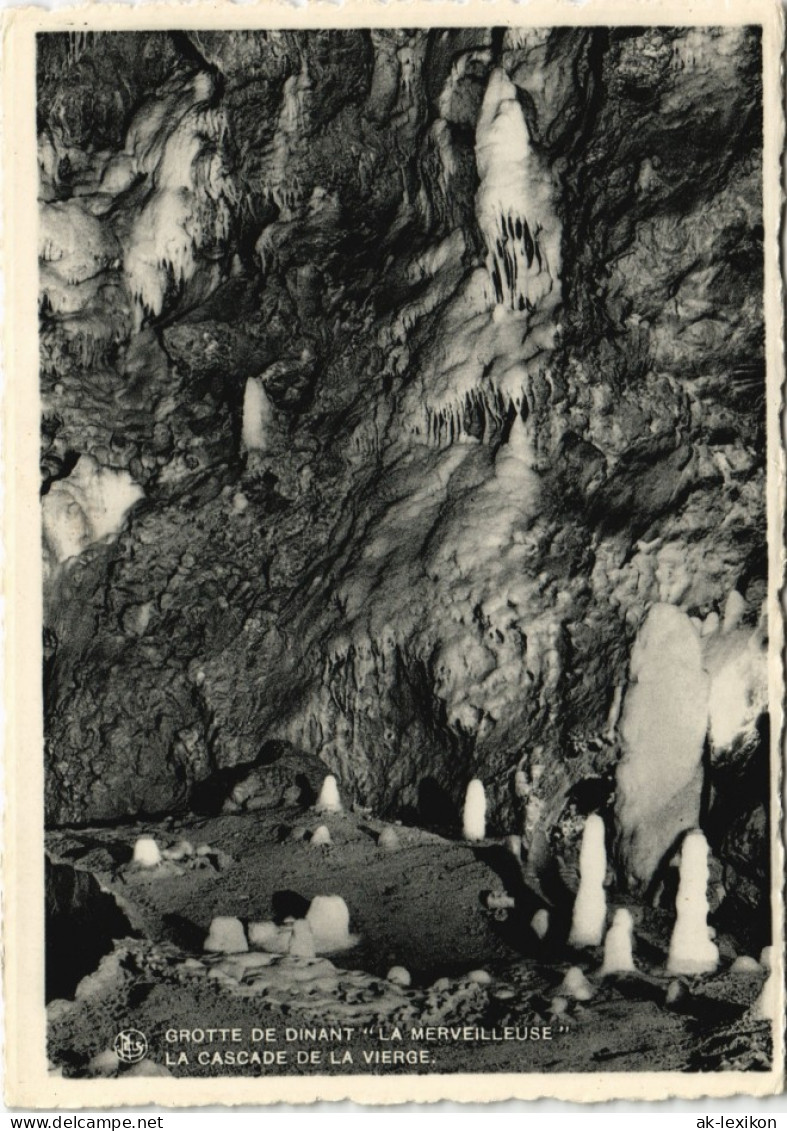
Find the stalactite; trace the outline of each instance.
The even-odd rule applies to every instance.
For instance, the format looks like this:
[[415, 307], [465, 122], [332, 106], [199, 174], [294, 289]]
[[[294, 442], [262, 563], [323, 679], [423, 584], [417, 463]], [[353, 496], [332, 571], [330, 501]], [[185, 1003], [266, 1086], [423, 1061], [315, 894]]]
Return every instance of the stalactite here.
[[492, 384], [485, 387], [475, 387], [437, 405], [427, 405], [424, 410], [424, 425], [422, 429], [417, 423], [413, 426], [414, 433], [424, 436], [431, 447], [446, 448], [453, 443], [473, 443], [488, 444], [493, 436], [500, 433], [509, 419], [522, 414], [523, 405], [526, 415], [531, 411], [525, 389], [509, 393]]
[[502, 69], [496, 69], [490, 76], [476, 132], [476, 160], [481, 181], [476, 200], [476, 212], [486, 245], [488, 270], [495, 304], [521, 314], [530, 314], [554, 292], [560, 269], [559, 230], [551, 204], [551, 184], [549, 174], [533, 152], [515, 86]]

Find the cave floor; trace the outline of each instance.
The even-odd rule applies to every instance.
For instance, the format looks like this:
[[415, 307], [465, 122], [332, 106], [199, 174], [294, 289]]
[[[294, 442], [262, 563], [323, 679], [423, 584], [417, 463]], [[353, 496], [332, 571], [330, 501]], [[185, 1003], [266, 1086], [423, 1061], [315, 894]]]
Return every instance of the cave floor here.
[[[49, 1004], [49, 1056], [55, 1070], [72, 1077], [130, 1071], [105, 1056], [119, 1031], [131, 1027], [145, 1032], [150, 1053], [132, 1072], [183, 1076], [261, 1076], [278, 1074], [513, 1073], [764, 1070], [771, 1065], [770, 1025], [752, 1018], [750, 1011], [765, 974], [732, 975], [733, 941], [719, 937], [722, 965], [715, 975], [675, 979], [663, 971], [670, 926], [668, 916], [644, 908], [635, 910], [635, 975], [600, 978], [601, 949], [571, 950], [563, 942], [569, 908], [551, 907], [551, 931], [540, 941], [529, 926], [533, 911], [544, 904], [522, 881], [520, 867], [499, 843], [468, 844], [416, 828], [395, 826], [399, 848], [383, 851], [376, 842], [384, 823], [357, 813], [320, 815], [292, 807], [244, 814], [52, 832], [46, 838], [52, 858], [92, 873], [122, 908], [136, 936], [118, 940], [97, 971], [78, 986], [74, 1000], [59, 999]], [[317, 894], [340, 894], [348, 905], [355, 946], [318, 959], [252, 953], [246, 956], [204, 955], [202, 945], [214, 916], [234, 916], [245, 923], [301, 916]], [[143, 870], [129, 864], [135, 839], [151, 834], [164, 849], [182, 840], [211, 849], [200, 857]], [[559, 989], [567, 968], [580, 965], [594, 990], [591, 999], [579, 1002]], [[517, 906], [497, 913], [485, 906], [489, 891], [514, 894]], [[329, 826], [332, 844], [314, 848], [304, 837], [320, 823]], [[406, 989], [390, 983], [385, 975], [393, 965], [405, 967], [413, 981]], [[192, 1033], [212, 1029], [239, 1030], [231, 1037], [195, 1040]], [[260, 1038], [264, 1029], [274, 1029], [274, 1041]]]

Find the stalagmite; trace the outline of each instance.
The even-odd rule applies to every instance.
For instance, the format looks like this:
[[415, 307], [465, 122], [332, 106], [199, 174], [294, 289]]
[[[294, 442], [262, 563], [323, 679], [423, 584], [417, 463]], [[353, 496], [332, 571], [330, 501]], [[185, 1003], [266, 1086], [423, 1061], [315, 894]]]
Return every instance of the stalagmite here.
[[393, 966], [387, 973], [386, 978], [389, 982], [402, 987], [406, 987], [410, 986], [412, 980], [409, 971], [405, 968], [401, 966]]
[[325, 777], [315, 808], [319, 811], [328, 812], [342, 812], [342, 807], [341, 800], [339, 794], [337, 781], [334, 775], [330, 774]]
[[229, 953], [228, 954], [244, 952], [248, 951], [248, 944], [243, 926], [239, 919], [232, 917], [220, 916], [213, 919], [211, 923], [209, 933], [204, 943], [203, 949], [207, 952]]
[[533, 916], [530, 923], [531, 928], [539, 939], [544, 939], [549, 929], [550, 917], [547, 909], [541, 907]]
[[248, 924], [248, 941], [251, 946], [267, 951], [280, 952], [279, 940], [279, 929], [273, 921], [263, 921]]
[[332, 843], [330, 832], [327, 826], [319, 825], [311, 835], [310, 844], [315, 847], [326, 846]]
[[738, 627], [746, 611], [746, 602], [741, 593], [734, 589], [729, 592], [725, 603], [722, 630], [725, 634], [730, 633]]
[[248, 378], [245, 386], [243, 407], [242, 444], [247, 451], [264, 451], [269, 445], [269, 439], [272, 421], [272, 408], [263, 384], [258, 378]]
[[288, 949], [289, 954], [297, 957], [312, 958], [316, 956], [315, 940], [309, 923], [304, 920], [295, 920], [292, 925], [292, 932], [289, 940]]
[[356, 940], [349, 932], [349, 911], [343, 897], [336, 895], [318, 895], [313, 898], [306, 916], [306, 920], [312, 932], [315, 947], [318, 953], [330, 952], [345, 949], [353, 945]]
[[719, 952], [711, 937], [707, 922], [708, 907], [707, 898], [708, 865], [707, 861], [708, 849], [706, 840], [701, 830], [694, 830], [685, 837], [681, 851], [680, 880], [676, 904], [677, 919], [671, 937], [667, 967], [668, 973], [681, 974], [700, 974], [713, 972], [718, 964]]
[[590, 1000], [594, 993], [594, 990], [579, 967], [574, 966], [568, 969], [558, 991], [561, 996], [580, 1001]]
[[773, 948], [769, 946], [763, 949], [760, 958], [760, 964], [767, 970], [768, 974], [761, 991], [752, 1008], [752, 1016], [758, 1020], [776, 1021], [778, 1009], [778, 988], [772, 961]]
[[479, 779], [472, 779], [467, 788], [463, 812], [463, 834], [466, 840], [475, 842], [483, 840], [486, 834], [486, 799], [483, 784]]
[[380, 849], [384, 851], [397, 851], [402, 845], [396, 832], [392, 827], [388, 826], [381, 831], [378, 838], [377, 844]]
[[634, 972], [636, 968], [634, 963], [632, 951], [632, 943], [633, 923], [631, 914], [627, 909], [619, 908], [615, 913], [612, 924], [607, 932], [604, 942], [604, 956], [600, 973], [604, 975], [610, 974]]
[[600, 944], [603, 937], [606, 915], [606, 899], [604, 888], [606, 870], [605, 828], [602, 818], [597, 814], [591, 814], [586, 820], [580, 853], [580, 882], [574, 905], [569, 944], [575, 946], [594, 946]]
[[493, 981], [491, 976], [485, 969], [476, 969], [467, 974], [466, 979], [469, 983], [479, 985], [489, 985]]
[[729, 974], [742, 976], [755, 975], [762, 973], [762, 968], [760, 964], [757, 960], [750, 956], [743, 955], [736, 958], [729, 970]]
[[120, 1061], [118, 1055], [114, 1049], [107, 1048], [92, 1057], [87, 1066], [88, 1075], [106, 1077], [116, 1075], [120, 1067]]
[[152, 836], [142, 836], [137, 839], [134, 845], [133, 856], [133, 863], [139, 867], [150, 868], [158, 866], [161, 862], [162, 858], [160, 850], [156, 841]]
[[669, 983], [665, 996], [665, 1005], [669, 1007], [672, 1006], [678, 1006], [687, 998], [687, 990], [684, 983], [676, 979]]

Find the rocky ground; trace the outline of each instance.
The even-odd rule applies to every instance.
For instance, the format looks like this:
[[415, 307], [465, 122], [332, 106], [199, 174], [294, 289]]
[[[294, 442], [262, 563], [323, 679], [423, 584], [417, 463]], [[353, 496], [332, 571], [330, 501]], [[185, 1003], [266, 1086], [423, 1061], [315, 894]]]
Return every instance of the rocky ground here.
[[[64, 865], [91, 872], [127, 918], [125, 936], [111, 943], [97, 970], [49, 1004], [49, 1057], [65, 1076], [106, 1075], [129, 1071], [201, 1076], [300, 1073], [703, 1070], [766, 1069], [770, 1061], [770, 1025], [754, 1019], [750, 1010], [762, 987], [764, 970], [740, 974], [729, 969], [739, 947], [729, 935], [717, 936], [722, 961], [715, 975], [674, 978], [664, 970], [672, 916], [649, 908], [635, 911], [635, 975], [600, 977], [601, 948], [571, 949], [565, 943], [568, 907], [550, 906], [550, 932], [539, 940], [529, 921], [548, 901], [524, 882], [520, 865], [499, 840], [472, 844], [414, 827], [392, 826], [358, 813], [324, 814], [292, 806], [245, 814], [51, 833], [48, 850]], [[342, 953], [303, 959], [253, 950], [231, 957], [202, 950], [213, 917], [238, 916], [244, 923], [301, 916], [317, 894], [341, 894], [348, 905], [356, 944]], [[142, 869], [131, 863], [133, 843], [148, 833], [165, 849], [187, 840], [203, 854]], [[110, 1052], [117, 1032], [130, 1026], [146, 1033], [149, 1056], [132, 1070]], [[580, 966], [591, 984], [587, 1001], [561, 986], [570, 966]], [[49, 946], [54, 955], [65, 942], [62, 918], [51, 920]], [[331, 845], [314, 847], [307, 837], [322, 822], [330, 827]], [[489, 910], [489, 892], [514, 896], [515, 907]], [[242, 1057], [284, 1051], [286, 1063], [264, 1064]], [[385, 977], [395, 965], [410, 972], [409, 987]], [[100, 913], [87, 918], [83, 940], [100, 932]], [[210, 1041], [197, 1031], [238, 1029], [236, 1035]], [[397, 843], [382, 848], [379, 836], [393, 827]], [[297, 1063], [297, 1055], [317, 1051], [318, 1063]], [[341, 1035], [318, 1032], [338, 1025]], [[258, 1039], [271, 1028], [276, 1040]]]

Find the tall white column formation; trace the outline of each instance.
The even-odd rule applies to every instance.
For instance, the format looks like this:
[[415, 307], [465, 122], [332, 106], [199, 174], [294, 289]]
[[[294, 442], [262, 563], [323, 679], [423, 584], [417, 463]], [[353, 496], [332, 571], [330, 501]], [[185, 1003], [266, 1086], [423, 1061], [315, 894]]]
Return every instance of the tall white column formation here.
[[269, 444], [272, 421], [272, 406], [260, 378], [249, 378], [245, 384], [242, 423], [242, 443], [246, 451], [264, 451]]
[[763, 949], [760, 958], [760, 963], [767, 972], [767, 977], [757, 998], [752, 1008], [752, 1014], [755, 1019], [775, 1021], [777, 1016], [778, 1008], [778, 985], [773, 966], [773, 946], [768, 946]]
[[679, 888], [676, 903], [677, 918], [671, 938], [667, 966], [668, 973], [681, 974], [700, 974], [713, 972], [718, 965], [719, 955], [718, 949], [712, 940], [707, 921], [708, 846], [704, 834], [699, 830], [694, 830], [685, 837], [681, 852]]
[[624, 753], [617, 770], [616, 808], [615, 815], [620, 854], [630, 889], [640, 892], [646, 888], [666, 854], [681, 833], [696, 826], [699, 816], [703, 777], [702, 757], [708, 722], [709, 679], [704, 666], [700, 636], [687, 614], [673, 604], [654, 604], [640, 628], [631, 655], [628, 683], [619, 730]]
[[605, 828], [602, 818], [597, 814], [591, 814], [586, 820], [580, 852], [580, 882], [574, 905], [569, 944], [575, 946], [594, 946], [600, 944], [603, 937], [606, 918], [606, 898], [604, 888], [606, 868]]
[[467, 841], [480, 841], [484, 839], [486, 834], [486, 800], [484, 788], [482, 783], [479, 779], [474, 779], [468, 784], [463, 813], [463, 835]]

